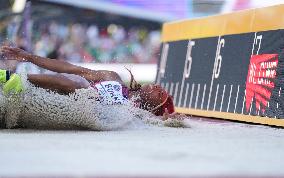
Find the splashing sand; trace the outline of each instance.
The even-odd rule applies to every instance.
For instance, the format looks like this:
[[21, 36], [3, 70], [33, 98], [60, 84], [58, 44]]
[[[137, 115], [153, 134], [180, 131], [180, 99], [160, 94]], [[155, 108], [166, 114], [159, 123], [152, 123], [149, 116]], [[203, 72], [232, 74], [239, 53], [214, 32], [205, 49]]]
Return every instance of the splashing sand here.
[[95, 98], [98, 94], [92, 89], [78, 89], [75, 93], [68, 95], [61, 95], [57, 93], [36, 87], [27, 81], [26, 75], [22, 75], [22, 80], [24, 84], [25, 91], [18, 95], [13, 95], [5, 96], [0, 91], [0, 120], [0, 124], [5, 121], [6, 128], [12, 128], [16, 127], [36, 129], [80, 129], [103, 130], [114, 130], [135, 127], [142, 127], [146, 125], [154, 125], [161, 126], [163, 125], [173, 127], [180, 127], [184, 125], [180, 122], [168, 120], [167, 122], [163, 122], [148, 112], [134, 107], [131, 101], [125, 105], [103, 105], [97, 101], [87, 98]]

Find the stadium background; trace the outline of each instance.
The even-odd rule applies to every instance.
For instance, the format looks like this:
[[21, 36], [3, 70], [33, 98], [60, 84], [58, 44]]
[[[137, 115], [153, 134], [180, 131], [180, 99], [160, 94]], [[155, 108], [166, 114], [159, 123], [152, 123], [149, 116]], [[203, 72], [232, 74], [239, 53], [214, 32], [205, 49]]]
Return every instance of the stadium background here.
[[[154, 82], [157, 68], [156, 64], [160, 56], [160, 31], [163, 22], [188, 18], [196, 18], [220, 13], [224, 13], [247, 8], [258, 7], [279, 3], [281, 1], [266, 2], [268, 1], [244, 0], [181, 0], [177, 1], [165, 0], [158, 0], [154, 1], [144, 0], [83, 0], [79, 1], [65, 0], [33, 0], [29, 1], [23, 0], [0, 0], [0, 43], [17, 46], [41, 56], [47, 57], [60, 60], [66, 60], [79, 65], [95, 69], [105, 69], [114, 70], [120, 74], [124, 80], [128, 80], [128, 75], [125, 66], [132, 70], [138, 81], [145, 82]], [[1, 61], [0, 68], [7, 68], [14, 71], [27, 71], [31, 73], [45, 73], [50, 71], [44, 71], [30, 64], [16, 64], [16, 62], [5, 62]], [[27, 6], [27, 1], [31, 3], [30, 7]], [[145, 74], [145, 70], [150, 71]]]
[[[4, 160], [0, 166], [0, 177], [130, 177], [203, 177], [280, 177], [284, 175], [283, 164], [284, 154], [283, 129], [215, 120], [189, 117], [191, 128], [186, 129], [161, 127], [143, 128], [109, 132], [77, 131], [57, 131], [9, 129], [0, 130], [0, 157]], [[160, 57], [160, 30], [163, 22], [188, 18], [194, 18], [243, 9], [270, 5], [284, 1], [267, 2], [266, 0], [229, 0], [225, 1], [203, 0], [158, 0], [154, 1], [116, 0], [109, 1], [105, 0], [44, 0], [31, 0], [31, 7], [23, 11], [24, 0], [14, 1], [0, 0], [0, 38], [1, 44], [7, 44], [21, 47], [39, 55], [66, 60], [77, 64], [96, 69], [101, 68], [125, 71], [124, 66], [131, 68], [136, 78], [142, 81], [149, 82], [155, 80], [157, 61]], [[0, 60], [1, 68], [8, 68], [12, 70], [23, 70], [34, 73], [45, 73], [51, 71], [44, 71], [29, 65], [19, 64]]]

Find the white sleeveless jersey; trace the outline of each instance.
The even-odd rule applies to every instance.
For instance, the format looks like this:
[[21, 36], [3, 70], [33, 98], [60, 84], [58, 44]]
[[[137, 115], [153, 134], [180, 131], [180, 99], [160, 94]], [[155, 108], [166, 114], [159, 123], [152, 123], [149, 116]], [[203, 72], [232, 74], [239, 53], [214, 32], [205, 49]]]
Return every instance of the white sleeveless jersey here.
[[108, 105], [119, 104], [125, 104], [128, 102], [127, 95], [126, 96], [123, 90], [123, 87], [119, 82], [115, 81], [102, 81], [104, 82], [100, 82], [92, 84], [91, 83], [91, 87], [97, 90], [99, 95], [97, 99], [100, 103]]

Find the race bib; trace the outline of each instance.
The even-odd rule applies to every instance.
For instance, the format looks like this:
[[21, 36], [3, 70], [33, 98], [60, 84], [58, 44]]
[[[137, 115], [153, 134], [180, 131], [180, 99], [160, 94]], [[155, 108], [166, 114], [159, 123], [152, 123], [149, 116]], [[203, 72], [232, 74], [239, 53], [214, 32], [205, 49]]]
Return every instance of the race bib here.
[[123, 94], [123, 89], [122, 85], [118, 82], [114, 81], [105, 81], [103, 82], [95, 83], [93, 86], [93, 88], [97, 89], [99, 96], [97, 99], [99, 101], [104, 104], [110, 105], [117, 104], [125, 104], [129, 101], [127, 99]]

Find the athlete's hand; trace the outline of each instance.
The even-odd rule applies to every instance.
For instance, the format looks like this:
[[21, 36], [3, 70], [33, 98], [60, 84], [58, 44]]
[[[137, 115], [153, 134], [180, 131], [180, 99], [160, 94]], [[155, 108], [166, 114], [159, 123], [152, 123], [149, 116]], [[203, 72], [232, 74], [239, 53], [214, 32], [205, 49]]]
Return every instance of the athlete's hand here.
[[0, 49], [0, 52], [1, 58], [8, 60], [16, 60], [20, 62], [26, 62], [28, 59], [29, 53], [28, 53], [25, 51], [19, 48], [4, 46], [3, 45]]

